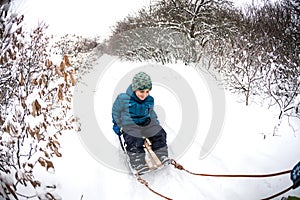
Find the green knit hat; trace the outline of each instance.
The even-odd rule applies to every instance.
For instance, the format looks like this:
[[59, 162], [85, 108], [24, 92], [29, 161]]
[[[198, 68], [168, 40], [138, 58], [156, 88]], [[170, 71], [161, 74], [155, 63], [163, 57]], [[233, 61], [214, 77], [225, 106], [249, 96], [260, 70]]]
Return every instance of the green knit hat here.
[[147, 89], [151, 90], [152, 88], [152, 84], [150, 76], [144, 72], [140, 72], [138, 73], [133, 77], [132, 84], [132, 90], [134, 91], [139, 90], [143, 90]]

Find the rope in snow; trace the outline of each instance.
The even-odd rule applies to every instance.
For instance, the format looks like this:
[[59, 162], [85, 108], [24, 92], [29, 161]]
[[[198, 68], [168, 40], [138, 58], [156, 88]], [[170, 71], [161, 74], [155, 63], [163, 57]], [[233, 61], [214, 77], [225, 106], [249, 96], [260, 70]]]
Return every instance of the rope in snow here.
[[293, 185], [284, 190], [278, 193], [266, 198], [262, 199], [263, 200], [269, 200], [279, 196], [280, 195], [285, 193], [293, 188]]
[[138, 181], [142, 184], [146, 186], [150, 191], [163, 198], [168, 200], [172, 200], [172, 199], [165, 196], [159, 193], [151, 188], [150, 187], [147, 181], [142, 178], [141, 177], [139, 174], [136, 174], [137, 178]]
[[182, 165], [178, 164], [173, 158], [171, 164], [175, 166], [174, 167], [180, 170], [186, 171], [187, 172], [193, 175], [202, 176], [219, 177], [230, 177], [247, 178], [259, 178], [268, 177], [277, 176], [289, 173], [292, 171], [290, 170], [288, 170], [280, 172], [268, 174], [264, 174], [248, 175], [244, 175], [238, 174], [234, 175], [226, 174], [213, 174], [195, 173], [185, 169]]
[[[234, 175], [226, 174], [213, 174], [195, 173], [185, 169], [182, 165], [178, 164], [173, 158], [171, 161], [172, 166], [173, 164], [174, 166], [174, 167], [180, 170], [182, 170], [193, 175], [202, 176], [219, 177], [227, 177], [234, 178], [232, 177], [241, 178], [257, 178], [270, 177], [277, 176], [290, 173], [291, 171], [292, 170], [288, 170], [280, 172], [268, 174], [264, 174], [248, 175], [244, 175], [238, 174]], [[280, 195], [285, 193], [290, 190], [295, 186], [293, 185], [278, 193], [266, 198], [262, 199], [263, 200], [267, 200], [272, 199]]]

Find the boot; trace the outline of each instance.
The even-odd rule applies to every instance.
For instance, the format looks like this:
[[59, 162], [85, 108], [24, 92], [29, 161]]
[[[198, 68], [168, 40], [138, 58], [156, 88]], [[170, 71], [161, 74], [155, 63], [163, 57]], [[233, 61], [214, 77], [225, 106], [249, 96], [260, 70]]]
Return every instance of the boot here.
[[168, 150], [167, 146], [165, 146], [163, 147], [158, 149], [153, 152], [155, 153], [162, 163], [164, 165], [170, 164], [171, 161], [168, 157]]
[[148, 169], [148, 167], [145, 161], [145, 153], [138, 153], [128, 152], [129, 160], [131, 167], [138, 172], [140, 172]]

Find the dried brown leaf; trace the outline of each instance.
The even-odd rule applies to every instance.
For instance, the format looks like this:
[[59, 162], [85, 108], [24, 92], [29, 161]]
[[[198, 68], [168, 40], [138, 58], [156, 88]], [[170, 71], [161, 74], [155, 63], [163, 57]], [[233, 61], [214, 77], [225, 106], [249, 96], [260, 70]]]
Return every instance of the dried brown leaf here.
[[26, 108], [25, 97], [21, 97], [21, 105], [24, 110]]
[[34, 86], [38, 85], [37, 79], [33, 79], [32, 81], [33, 85], [36, 85]]
[[47, 59], [45, 62], [45, 66], [48, 68], [50, 68], [52, 65], [53, 64], [51, 60]]
[[17, 46], [18, 50], [20, 51], [22, 49], [24, 45], [22, 43], [18, 43]]
[[[4, 121], [1, 116], [0, 114], [0, 126], [3, 125]], [[0, 139], [1, 141], [1, 136]]]
[[10, 134], [10, 125], [8, 125], [4, 127], [3, 130], [5, 132], [9, 134]]
[[31, 168], [33, 168], [35, 166], [31, 163], [26, 164]]
[[63, 96], [62, 87], [59, 87], [58, 94], [58, 98], [59, 100], [63, 100]]
[[8, 62], [8, 59], [6, 54], [4, 54], [3, 57], [3, 62], [6, 63]]
[[72, 86], [75, 86], [76, 82], [76, 81], [72, 73], [69, 73], [71, 81]]
[[41, 106], [37, 100], [35, 100], [34, 103], [33, 103], [36, 110], [38, 116], [41, 112]]
[[23, 26], [19, 27], [16, 31], [17, 34], [21, 34], [22, 32], [22, 27]]
[[54, 154], [58, 157], [62, 157], [62, 155], [58, 150], [58, 148], [55, 148], [54, 150]]
[[64, 79], [65, 83], [68, 83], [68, 78], [67, 80], [68, 74], [64, 72], [63, 71]]
[[34, 117], [40, 114], [41, 108], [41, 106], [37, 100], [35, 100], [32, 104], [32, 114]]
[[24, 86], [24, 81], [25, 83], [23, 73], [21, 73], [20, 82], [20, 86]]
[[45, 160], [46, 164], [46, 170], [49, 171], [49, 169], [52, 169], [50, 168], [54, 169], [54, 167], [53, 163], [49, 160]]
[[32, 137], [34, 138], [35, 132], [30, 129], [32, 128], [28, 127], [27, 126], [27, 131], [31, 136]]
[[37, 181], [30, 180], [31, 185], [35, 188], [38, 187], [42, 186], [41, 185], [41, 183]]
[[60, 76], [64, 76], [63, 75], [60, 70], [58, 65], [57, 67], [56, 65], [55, 69], [55, 73]]
[[46, 162], [44, 158], [40, 157], [38, 160], [38, 161], [41, 165], [41, 166], [45, 167], [46, 166]]
[[39, 132], [36, 132], [36, 137], [38, 140], [39, 143], [41, 138]]
[[10, 49], [8, 49], [8, 52], [10, 59], [15, 60], [16, 59], [16, 55], [14, 51]]
[[63, 60], [60, 64], [59, 69], [62, 73], [65, 69], [65, 65], [66, 66], [64, 61]]
[[71, 67], [71, 64], [67, 55], [64, 55], [64, 59], [65, 65], [69, 67], [70, 65]]
[[46, 194], [46, 198], [49, 200], [56, 200], [56, 199], [51, 193], [47, 192]]

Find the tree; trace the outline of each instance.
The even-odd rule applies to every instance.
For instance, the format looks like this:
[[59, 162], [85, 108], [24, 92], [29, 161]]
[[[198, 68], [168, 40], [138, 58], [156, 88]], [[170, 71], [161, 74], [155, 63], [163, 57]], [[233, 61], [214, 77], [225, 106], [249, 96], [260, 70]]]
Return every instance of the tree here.
[[138, 60], [140, 61], [149, 60], [162, 63], [162, 64], [176, 62], [180, 60], [188, 62], [190, 57], [188, 53], [191, 49], [188, 44], [190, 43], [181, 33], [172, 31], [157, 27], [153, 27], [151, 28], [139, 28], [121, 33], [117, 35], [112, 36], [109, 41], [106, 50], [106, 52], [110, 54], [119, 56], [124, 59], [129, 60]]
[[207, 44], [204, 50], [208, 56], [214, 59], [214, 68], [221, 73], [225, 84], [230, 91], [237, 93], [244, 94], [246, 105], [248, 105], [250, 97], [254, 95], [262, 97], [262, 100], [269, 102], [270, 106], [275, 105], [279, 107], [279, 117], [293, 113], [298, 109], [297, 97], [299, 94], [299, 44], [299, 34], [295, 34], [299, 28], [299, 23], [295, 21], [297, 10], [290, 6], [290, 2], [283, 4], [277, 2], [275, 3], [266, 3], [260, 7], [255, 7], [251, 6], [246, 9], [246, 13], [230, 13], [223, 12], [223, 18], [227, 18], [237, 30], [232, 32], [226, 37], [219, 36], [224, 40], [211, 40]]
[[[214, 70], [218, 72], [221, 76], [224, 84], [226, 88], [234, 93], [238, 93], [244, 96], [244, 98], [247, 106], [249, 103], [250, 97], [254, 94], [259, 94], [258, 82], [263, 78], [260, 62], [260, 58], [263, 51], [263, 47], [259, 42], [250, 20], [244, 17], [243, 13], [237, 10], [223, 10], [217, 14], [219, 19], [227, 19], [232, 27], [229, 29], [224, 30], [222, 29], [217, 31], [213, 40], [208, 41], [202, 51], [205, 52], [205, 56], [211, 60], [212, 64], [207, 66], [209, 71]], [[217, 22], [215, 23], [222, 23], [221, 21]]]
[[300, 79], [299, 81], [300, 71], [299, 67], [300, 63], [299, 58], [300, 53], [299, 48], [300, 40], [299, 33], [300, 27], [297, 18], [299, 18], [299, 2], [298, 5], [298, 10], [293, 1], [286, 1], [282, 3], [278, 2], [271, 4], [266, 4], [260, 9], [256, 10], [253, 20], [256, 24], [255, 28], [256, 32], [261, 38], [261, 44], [264, 48], [264, 53], [265, 57], [268, 57], [268, 62], [262, 63], [265, 72], [263, 81], [262, 82], [262, 89], [271, 99], [271, 104], [274, 103], [279, 109], [279, 119], [285, 115], [290, 116], [298, 113], [299, 116], [297, 99], [300, 91]]
[[[140, 41], [147, 41], [147, 45], [143, 45], [145, 52], [153, 52], [154, 49], [157, 52], [168, 52], [168, 57], [171, 54], [176, 54], [176, 58], [186, 63], [197, 62], [200, 58], [201, 54], [195, 50], [204, 45], [207, 41], [216, 38], [218, 30], [226, 30], [230, 27], [226, 20], [221, 23], [216, 23], [216, 21], [221, 21], [216, 17], [222, 9], [228, 8], [230, 5], [229, 1], [219, 0], [210, 1], [206, 0], [190, 0], [186, 1], [166, 0], [161, 0], [152, 5], [149, 10], [145, 9], [140, 10], [135, 16], [129, 16], [115, 25], [113, 34], [108, 43], [110, 53], [113, 53], [112, 49], [118, 49], [119, 46], [126, 46], [130, 42], [126, 42], [134, 35], [134, 38]], [[143, 29], [146, 33], [148, 29], [152, 33], [156, 30], [156, 34], [147, 34], [150, 36], [149, 43], [144, 34], [139, 34]], [[138, 53], [140, 46], [136, 46], [140, 43], [135, 43], [136, 45], [130, 45], [130, 55], [135, 56], [131, 54], [134, 48], [135, 48]], [[155, 56], [161, 56], [161, 54], [152, 53], [153, 60], [158, 60]], [[163, 42], [163, 45], [157, 48], [157, 44], [154, 43], [158, 41]], [[150, 50], [146, 49], [149, 44]], [[115, 40], [119, 41], [117, 46]], [[179, 52], [182, 56], [178, 58]], [[123, 55], [127, 54], [123, 50]], [[173, 59], [165, 59], [169, 60], [173, 61]]]
[[[71, 65], [67, 56], [63, 56], [61, 63], [57, 66], [51, 61], [48, 49], [49, 38], [44, 33], [46, 26], [41, 24], [32, 32], [28, 33], [24, 31], [22, 23], [24, 17], [10, 14], [6, 16], [1, 15], [0, 38], [0, 84], [1, 96], [0, 121], [0, 197], [7, 199], [18, 199], [22, 197], [28, 198], [37, 197], [41, 199], [56, 199], [55, 194], [45, 189], [44, 193], [38, 193], [34, 191], [43, 187], [48, 183], [41, 182], [40, 177], [35, 177], [35, 171], [42, 167], [48, 172], [54, 172], [55, 165], [52, 161], [53, 157], [61, 157], [60, 148], [59, 137], [64, 131], [74, 129], [74, 122], [76, 121], [71, 112], [72, 88], [75, 84], [74, 68]], [[21, 193], [23, 187], [32, 192], [32, 195]]]

